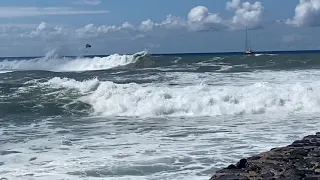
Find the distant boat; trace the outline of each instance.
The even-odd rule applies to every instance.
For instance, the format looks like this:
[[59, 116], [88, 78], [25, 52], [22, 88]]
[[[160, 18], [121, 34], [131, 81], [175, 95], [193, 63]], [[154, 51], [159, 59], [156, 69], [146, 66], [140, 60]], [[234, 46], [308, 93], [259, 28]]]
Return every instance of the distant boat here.
[[245, 54], [253, 54], [253, 51], [251, 49], [251, 45], [249, 40], [248, 42], [248, 30], [246, 26], [246, 34], [245, 38], [246, 36], [245, 43]]

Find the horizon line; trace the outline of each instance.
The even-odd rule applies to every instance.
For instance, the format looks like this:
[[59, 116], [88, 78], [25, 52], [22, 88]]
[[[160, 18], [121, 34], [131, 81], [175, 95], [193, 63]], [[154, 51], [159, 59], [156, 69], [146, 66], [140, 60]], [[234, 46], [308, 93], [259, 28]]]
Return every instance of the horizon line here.
[[[162, 55], [208, 55], [212, 54], [229, 55], [246, 55], [245, 52], [246, 51], [223, 51], [219, 52], [186, 52], [166, 53], [146, 53], [149, 55], [157, 55], [155, 56]], [[266, 53], [270, 54], [274, 53], [281, 54], [288, 54], [298, 52], [302, 54], [304, 54], [312, 52], [316, 53], [320, 53], [320, 49], [306, 50], [300, 49], [302, 50], [279, 50], [281, 51], [273, 50], [257, 51], [253, 51], [253, 55], [256, 54], [262, 54]], [[83, 57], [102, 56], [108, 56], [113, 55], [111, 54], [90, 54], [86, 55], [77, 55], [79, 56], [73, 55], [65, 55], [61, 57]], [[41, 56], [0, 56], [0, 58], [36, 58], [45, 57], [45, 55]], [[113, 54], [126, 55], [132, 55], [136, 53], [129, 53], [125, 54], [117, 53], [113, 53]]]

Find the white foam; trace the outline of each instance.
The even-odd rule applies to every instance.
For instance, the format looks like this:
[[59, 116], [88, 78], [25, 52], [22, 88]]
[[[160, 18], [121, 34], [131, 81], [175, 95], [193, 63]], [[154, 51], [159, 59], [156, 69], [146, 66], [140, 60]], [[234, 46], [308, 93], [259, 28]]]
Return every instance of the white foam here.
[[212, 116], [225, 115], [248, 114], [290, 113], [309, 112], [317, 112], [320, 107], [320, 82], [299, 82], [283, 84], [260, 82], [255, 82], [244, 86], [232, 85], [218, 85], [213, 86], [205, 84], [200, 84], [181, 86], [169, 86], [165, 84], [156, 85], [152, 84], [147, 84], [141, 85], [133, 83], [127, 84], [118, 84], [108, 81], [89, 80], [81, 81], [76, 81], [72, 79], [66, 79], [54, 78], [48, 82], [55, 82], [55, 86], [77, 89], [81, 92], [89, 92], [89, 94], [82, 96], [80, 100], [91, 105], [95, 111], [95, 115], [114, 116], [139, 116], [143, 117], [166, 116]]
[[220, 67], [222, 68], [218, 71], [227, 71], [233, 68], [233, 66], [224, 65]]
[[3, 74], [13, 72], [11, 71], [0, 71], [0, 74]]
[[47, 82], [42, 84], [51, 85], [54, 87], [60, 87], [73, 88], [78, 90], [83, 93], [85, 93], [94, 90], [98, 87], [100, 83], [97, 78], [90, 80], [83, 82], [85, 83], [80, 83], [74, 79], [62, 78], [60, 78], [56, 77], [51, 79]]
[[147, 52], [143, 51], [132, 55], [123, 55], [115, 54], [105, 57], [83, 58], [75, 58], [77, 59], [69, 58], [59, 58], [55, 51], [56, 50], [52, 50], [47, 53], [45, 57], [38, 58], [26, 60], [9, 60], [11, 61], [5, 60], [0, 62], [0, 70], [43, 70], [59, 72], [74, 71], [83, 71], [98, 70], [109, 69], [134, 63], [139, 59], [139, 57], [145, 56]]
[[[6, 127], [6, 139], [10, 139], [14, 142], [8, 142], [0, 146], [0, 150], [13, 150], [23, 152], [16, 154], [10, 154], [2, 157], [1, 161], [5, 163], [1, 168], [3, 173], [1, 176], [10, 179], [49, 179], [86, 179], [90, 180], [101, 179], [195, 179], [206, 180], [214, 173], [214, 168], [225, 167], [231, 163], [236, 163], [239, 159], [268, 150], [272, 147], [284, 146], [303, 136], [316, 131], [320, 124], [319, 118], [314, 118], [309, 114], [305, 117], [297, 116], [291, 119], [281, 118], [269, 118], [262, 116], [241, 118], [232, 117], [173, 119], [157, 119], [145, 121], [133, 118], [123, 119], [89, 119], [79, 119], [75, 122], [67, 126], [55, 125], [45, 121], [33, 125], [21, 127]], [[168, 171], [164, 168], [156, 168], [160, 165], [167, 168], [176, 167], [173, 171]], [[145, 173], [139, 176], [131, 174], [140, 170]], [[66, 119], [53, 119], [58, 125], [60, 121], [66, 121]], [[16, 143], [16, 139], [21, 139], [23, 134], [24, 141]], [[190, 167], [199, 167], [202, 169], [187, 169]], [[78, 175], [70, 175], [74, 172], [78, 172]], [[30, 161], [34, 156], [38, 159]], [[99, 172], [104, 172], [101, 178]], [[65, 140], [71, 144], [64, 144]], [[26, 174], [33, 174], [32, 178]], [[197, 173], [202, 174], [201, 178]], [[66, 132], [61, 134], [61, 130]], [[86, 175], [86, 171], [91, 173]]]
[[256, 57], [261, 56], [276, 56], [278, 54], [254, 54]]

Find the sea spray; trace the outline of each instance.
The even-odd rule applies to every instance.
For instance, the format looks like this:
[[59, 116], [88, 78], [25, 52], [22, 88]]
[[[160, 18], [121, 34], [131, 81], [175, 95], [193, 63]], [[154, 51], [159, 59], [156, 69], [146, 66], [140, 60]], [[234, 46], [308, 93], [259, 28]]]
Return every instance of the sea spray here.
[[132, 55], [124, 55], [114, 54], [104, 57], [92, 57], [94, 58], [84, 57], [73, 58], [67, 57], [61, 57], [57, 54], [55, 50], [51, 50], [44, 55], [46, 56], [32, 59], [18, 60], [8, 60], [0, 61], [0, 70], [20, 70], [18, 71], [25, 70], [41, 70], [57, 72], [83, 71], [101, 70], [114, 68], [131, 64], [136, 62], [140, 58], [148, 54], [145, 51], [139, 52]]
[[317, 92], [320, 91], [320, 84], [316, 83], [310, 84], [304, 84], [298, 83], [281, 85], [259, 82], [249, 85], [241, 87], [237, 86], [212, 86], [205, 84], [182, 86], [184, 87], [162, 85], [154, 86], [151, 84], [143, 86], [135, 83], [123, 84], [119, 84], [109, 81], [100, 81], [96, 78], [91, 80], [77, 81], [73, 79], [61, 78], [56, 77], [46, 83], [56, 87], [61, 87], [69, 89], [73, 89], [82, 93], [78, 100], [91, 105], [94, 110], [94, 115], [117, 116], [138, 116], [145, 117], [168, 116], [211, 116], [249, 114], [289, 113], [310, 112], [316, 112], [320, 106], [319, 101], [320, 97]]

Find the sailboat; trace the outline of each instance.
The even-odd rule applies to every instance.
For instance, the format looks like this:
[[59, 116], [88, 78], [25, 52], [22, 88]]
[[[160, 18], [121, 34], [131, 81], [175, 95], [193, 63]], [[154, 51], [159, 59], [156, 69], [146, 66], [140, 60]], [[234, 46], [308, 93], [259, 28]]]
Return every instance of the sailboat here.
[[246, 33], [245, 48], [245, 54], [253, 54], [253, 50], [252, 52], [251, 47], [249, 40], [248, 42], [248, 33], [247, 32], [248, 30], [246, 26]]

